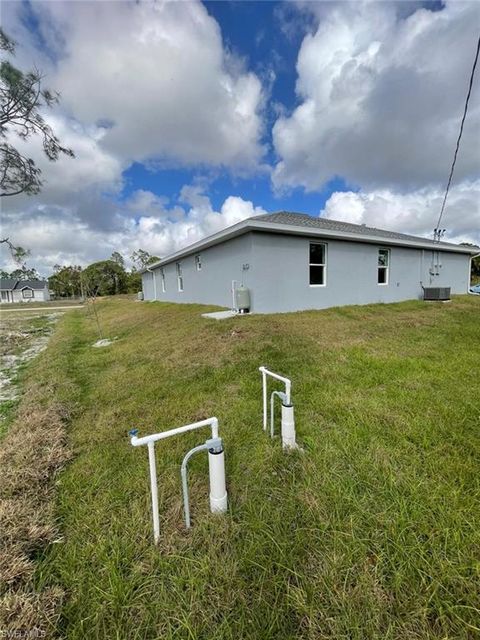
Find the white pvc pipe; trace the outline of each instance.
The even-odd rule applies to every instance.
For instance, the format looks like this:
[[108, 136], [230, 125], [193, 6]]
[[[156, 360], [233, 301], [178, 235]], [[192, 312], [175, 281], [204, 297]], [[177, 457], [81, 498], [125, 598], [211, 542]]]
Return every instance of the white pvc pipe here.
[[262, 371], [262, 378], [263, 400], [263, 430], [266, 431], [267, 427], [268, 416], [267, 415], [268, 411], [267, 404], [267, 386], [266, 373], [260, 367], [260, 371]]
[[166, 431], [139, 438], [136, 436], [131, 436], [131, 444], [134, 446], [139, 446], [164, 439], [176, 435], [207, 426], [211, 426], [212, 432], [212, 438], [218, 438], [218, 420], [215, 416], [208, 419]]
[[271, 435], [273, 438], [274, 422], [273, 424], [274, 396], [277, 395], [282, 398], [282, 421], [281, 425], [282, 445], [284, 449], [296, 448], [296, 439], [293, 406], [291, 402], [291, 380], [269, 370], [265, 366], [260, 366], [258, 370], [262, 373], [263, 395], [263, 429], [266, 430], [268, 419], [267, 390], [267, 381], [266, 377], [269, 376], [284, 383], [285, 385], [285, 394], [280, 395], [280, 392], [273, 392], [271, 396]]
[[154, 442], [148, 442], [148, 449], [150, 473], [151, 495], [152, 512], [154, 535], [154, 543], [157, 544], [159, 540], [160, 534], [159, 516], [158, 499], [157, 479], [156, 470], [156, 462], [155, 457]]
[[278, 374], [274, 373], [262, 366], [258, 370], [264, 374], [268, 375], [282, 382], [285, 384], [285, 390], [287, 398], [287, 404], [290, 404], [291, 400], [291, 380], [285, 377]]
[[[139, 438], [135, 435], [131, 435], [131, 444], [134, 446], [141, 446], [146, 444], [148, 448], [150, 475], [152, 514], [154, 534], [154, 543], [158, 543], [160, 534], [159, 517], [157, 480], [155, 454], [154, 443], [163, 439], [207, 426], [211, 426], [212, 438], [218, 438], [218, 420], [215, 416], [208, 419], [163, 432]], [[223, 484], [225, 484], [225, 474], [223, 470]], [[225, 502], [226, 500], [226, 490], [225, 492]], [[209, 480], [212, 481], [212, 475]]]
[[288, 405], [282, 404], [281, 411], [282, 412], [281, 425], [282, 445], [284, 449], [289, 449], [296, 448], [296, 438], [294, 418], [294, 410], [293, 405]]
[[282, 392], [277, 391], [273, 391], [270, 398], [270, 434], [272, 439], [274, 436], [274, 400], [275, 396], [279, 397], [283, 404], [283, 400], [285, 400], [285, 394]]
[[227, 496], [225, 476], [225, 465], [224, 452], [222, 448], [222, 452], [216, 453], [208, 452], [210, 488], [210, 508], [212, 513], [223, 513], [227, 511]]

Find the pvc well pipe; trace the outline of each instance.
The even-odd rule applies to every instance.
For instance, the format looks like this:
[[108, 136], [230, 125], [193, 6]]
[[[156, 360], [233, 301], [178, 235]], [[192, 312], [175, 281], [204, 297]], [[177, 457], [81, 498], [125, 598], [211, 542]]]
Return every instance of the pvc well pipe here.
[[131, 444], [134, 446], [141, 446], [150, 442], [155, 442], [176, 435], [184, 433], [207, 426], [211, 426], [212, 438], [218, 438], [218, 419], [214, 417], [208, 419], [189, 424], [181, 427], [139, 438], [135, 435], [132, 435], [131, 440]]
[[263, 395], [263, 429], [266, 431], [268, 418], [267, 389], [267, 375], [285, 384], [285, 393], [280, 395], [281, 392], [273, 392], [271, 398], [271, 410], [272, 414], [271, 419], [271, 434], [273, 434], [273, 405], [274, 393], [282, 398], [282, 422], [281, 426], [282, 444], [284, 449], [296, 448], [296, 439], [293, 406], [291, 402], [291, 380], [285, 377], [268, 370], [266, 367], [262, 366], [258, 370], [262, 373]]
[[183, 492], [184, 508], [184, 513], [186, 528], [190, 528], [191, 524], [190, 518], [189, 497], [188, 486], [187, 469], [187, 465], [190, 458], [195, 454], [204, 450], [208, 450], [208, 445], [205, 443], [190, 450], [185, 456], [182, 462], [181, 468], [182, 488]]
[[274, 398], [277, 397], [282, 401], [282, 405], [286, 399], [286, 395], [282, 392], [278, 391], [273, 391], [270, 397], [270, 435], [272, 439], [274, 436]]
[[[131, 442], [132, 446], [138, 446], [147, 445], [148, 449], [150, 476], [151, 494], [152, 514], [155, 545], [159, 540], [160, 531], [159, 522], [158, 493], [156, 468], [155, 451], [154, 446], [155, 442], [177, 435], [208, 426], [211, 427], [212, 439], [218, 438], [218, 420], [215, 416], [207, 419], [162, 432], [142, 437], [137, 437], [138, 429], [130, 430]], [[209, 450], [210, 503], [211, 512], [224, 512], [227, 508], [227, 494], [225, 486], [225, 477], [224, 462], [223, 449], [222, 451], [222, 457], [214, 462], [210, 463], [211, 455]], [[218, 457], [219, 453], [214, 456]]]
[[190, 514], [188, 484], [187, 471], [187, 465], [190, 458], [196, 453], [206, 450], [208, 451], [209, 474], [210, 486], [210, 509], [212, 513], [223, 513], [227, 511], [228, 501], [225, 478], [225, 461], [223, 445], [221, 438], [207, 440], [204, 444], [195, 447], [186, 454], [181, 465], [181, 471], [184, 505], [184, 509], [186, 528], [190, 528]]
[[153, 442], [149, 442], [148, 445], [149, 467], [150, 471], [151, 499], [153, 521], [154, 537], [154, 543], [157, 544], [159, 540], [160, 532], [158, 501], [158, 491], [157, 482], [156, 465], [154, 445]]
[[281, 412], [281, 425], [282, 447], [285, 449], [296, 448], [296, 438], [294, 416], [294, 408], [292, 404], [287, 405], [282, 403]]
[[210, 448], [208, 452], [210, 488], [210, 509], [212, 513], [223, 513], [227, 511], [227, 496], [225, 474], [225, 459], [223, 447], [220, 452], [215, 452]]

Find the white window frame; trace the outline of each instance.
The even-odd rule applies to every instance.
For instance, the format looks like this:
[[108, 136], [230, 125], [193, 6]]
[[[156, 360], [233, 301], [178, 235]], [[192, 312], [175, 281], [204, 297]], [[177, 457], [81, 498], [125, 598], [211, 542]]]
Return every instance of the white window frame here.
[[196, 271], [201, 271], [202, 269], [202, 267], [201, 254], [196, 254], [195, 257], [195, 261]]
[[[377, 286], [388, 286], [389, 283], [390, 267], [391, 250], [387, 248], [382, 247], [378, 249], [377, 256]], [[387, 255], [387, 261], [386, 265], [380, 265], [380, 252], [385, 251]], [[379, 282], [379, 276], [380, 268], [384, 270], [386, 274], [385, 282]]]
[[162, 293], [165, 293], [166, 291], [166, 287], [165, 272], [163, 268], [160, 269], [161, 281], [161, 289]]
[[177, 279], [177, 284], [178, 292], [182, 292], [184, 291], [184, 287], [182, 270], [181, 263], [177, 261], [176, 265]]
[[[328, 247], [327, 243], [319, 242], [309, 242], [308, 249], [309, 253], [308, 260], [308, 271], [309, 287], [314, 288], [327, 287], [327, 265], [328, 259], [327, 255]], [[320, 245], [324, 247], [324, 263], [310, 263], [310, 247], [313, 245]], [[323, 284], [312, 284], [310, 281], [310, 266], [323, 266]]]
[[[22, 289], [22, 298], [25, 299], [30, 299], [34, 298], [34, 290], [28, 287], [26, 287]], [[26, 295], [27, 291], [29, 295]]]

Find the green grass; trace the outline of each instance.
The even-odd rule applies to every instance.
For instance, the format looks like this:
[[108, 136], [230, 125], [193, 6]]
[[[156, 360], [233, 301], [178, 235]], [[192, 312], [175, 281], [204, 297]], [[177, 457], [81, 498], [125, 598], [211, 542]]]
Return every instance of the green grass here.
[[[107, 300], [98, 306], [105, 335], [119, 338], [107, 349], [91, 349], [96, 338], [94, 321], [81, 310], [64, 316], [47, 351], [28, 369], [31, 377], [54, 376], [58, 398], [77, 403], [69, 433], [75, 458], [59, 478], [57, 511], [64, 537], [39, 557], [35, 583], [39, 589], [58, 584], [67, 590], [58, 633], [66, 638], [171, 639], [411, 639], [420, 638], [465, 639], [475, 637], [480, 627], [480, 524], [479, 519], [480, 402], [478, 364], [480, 337], [480, 299], [464, 296], [447, 304], [403, 303], [281, 315], [244, 317], [220, 322], [201, 319], [199, 306]], [[209, 514], [206, 456], [192, 458], [190, 469], [193, 529], [187, 533], [183, 527], [179, 466], [185, 451], [206, 439], [208, 432], [188, 434], [156, 445], [162, 542], [153, 547], [146, 448], [131, 448], [126, 431], [136, 426], [143, 435], [214, 415], [218, 416], [226, 450], [229, 512], [225, 517]], [[271, 441], [261, 429], [261, 363], [292, 378], [298, 439], [305, 452], [283, 455], [278, 437]]]

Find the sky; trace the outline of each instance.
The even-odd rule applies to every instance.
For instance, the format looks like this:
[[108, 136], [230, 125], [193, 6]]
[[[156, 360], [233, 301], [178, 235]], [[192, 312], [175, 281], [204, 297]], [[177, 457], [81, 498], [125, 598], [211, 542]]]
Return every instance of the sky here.
[[[299, 212], [430, 237], [438, 218], [460, 124], [480, 26], [480, 2], [457, 0], [449, 2], [353, 2], [117, 1], [2, 1], [2, 21], [5, 31], [18, 43], [13, 63], [22, 69], [40, 68], [45, 85], [61, 93], [60, 104], [43, 113], [64, 145], [72, 148], [76, 156], [51, 163], [43, 155], [38, 137], [24, 143], [13, 136], [10, 141], [34, 159], [43, 172], [44, 186], [39, 195], [2, 198], [2, 235], [31, 250], [29, 264], [48, 277], [55, 264], [88, 264], [119, 251], [127, 258], [139, 247], [161, 257], [249, 216], [282, 210]], [[441, 227], [446, 227], [446, 241], [480, 243], [480, 79], [477, 75], [450, 193]], [[7, 251], [1, 254], [4, 269], [15, 268]]]

